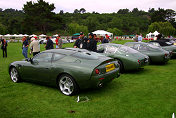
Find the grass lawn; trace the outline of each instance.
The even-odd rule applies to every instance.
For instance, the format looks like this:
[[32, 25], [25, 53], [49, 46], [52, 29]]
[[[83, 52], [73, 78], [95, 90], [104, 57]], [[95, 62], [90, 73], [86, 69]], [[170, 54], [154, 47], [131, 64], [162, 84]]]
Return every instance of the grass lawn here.
[[[176, 112], [176, 60], [171, 60], [165, 65], [148, 65], [142, 70], [135, 71], [122, 74], [121, 76], [113, 81], [103, 88], [95, 90], [87, 90], [83, 91], [78, 95], [82, 97], [87, 96], [91, 101], [77, 103], [76, 100], [77, 96], [66, 96], [62, 94], [55, 88], [44, 86], [39, 85], [32, 83], [23, 82], [19, 83], [13, 83], [10, 79], [8, 72], [8, 66], [11, 62], [23, 59], [21, 45], [20, 43], [9, 43], [8, 50], [8, 58], [2, 58], [2, 51], [0, 51], [0, 118], [63, 118], [171, 118], [173, 112]], [[64, 44], [64, 47], [72, 47], [74, 44]], [[122, 44], [127, 41], [116, 41], [114, 42]], [[67, 112], [72, 110], [76, 112], [73, 113]], [[43, 45], [41, 45], [41, 49], [44, 50]]]

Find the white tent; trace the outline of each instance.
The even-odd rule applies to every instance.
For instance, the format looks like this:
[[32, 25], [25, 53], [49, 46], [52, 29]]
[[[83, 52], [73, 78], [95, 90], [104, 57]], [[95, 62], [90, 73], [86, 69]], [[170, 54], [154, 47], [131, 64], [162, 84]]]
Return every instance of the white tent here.
[[24, 36], [28, 36], [30, 35], [24, 34]]
[[148, 38], [153, 38], [154, 34], [150, 32], [150, 33], [145, 36]]
[[0, 34], [0, 37], [4, 36]]
[[34, 37], [38, 35], [33, 34], [31, 35], [30, 36], [30, 37]]
[[154, 34], [154, 36], [156, 36], [160, 33], [156, 31], [152, 34]]
[[15, 37], [19, 37], [18, 36], [17, 34], [15, 34], [11, 36]]
[[53, 36], [57, 37], [59, 35], [57, 34], [53, 35]]
[[42, 34], [38, 36], [42, 37], [45, 37], [47, 35]]
[[98, 30], [91, 33], [101, 36], [105, 36], [106, 34], [111, 37], [113, 37], [113, 33], [108, 32], [103, 30]]
[[5, 35], [3, 36], [5, 37], [11, 37], [13, 35], [7, 34]]

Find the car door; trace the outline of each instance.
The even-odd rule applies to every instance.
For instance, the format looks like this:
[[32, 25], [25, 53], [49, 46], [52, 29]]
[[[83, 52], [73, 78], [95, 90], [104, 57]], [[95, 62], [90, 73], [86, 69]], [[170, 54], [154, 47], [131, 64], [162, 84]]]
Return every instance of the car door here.
[[49, 79], [51, 71], [52, 65], [51, 61], [52, 59], [53, 53], [43, 52], [45, 53], [41, 53], [35, 56], [30, 63], [31, 63], [31, 64], [26, 65], [23, 70], [25, 74], [26, 79], [30, 80], [39, 81], [45, 82]]

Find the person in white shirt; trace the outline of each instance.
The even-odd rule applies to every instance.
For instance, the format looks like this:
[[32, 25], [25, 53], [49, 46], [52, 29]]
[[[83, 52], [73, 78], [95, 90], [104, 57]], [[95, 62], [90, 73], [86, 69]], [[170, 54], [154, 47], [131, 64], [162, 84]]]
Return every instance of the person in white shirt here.
[[32, 50], [33, 54], [33, 56], [34, 56], [39, 53], [40, 53], [40, 45], [38, 40], [37, 37], [33, 37], [36, 39], [32, 41], [30, 45], [30, 48], [34, 49]]

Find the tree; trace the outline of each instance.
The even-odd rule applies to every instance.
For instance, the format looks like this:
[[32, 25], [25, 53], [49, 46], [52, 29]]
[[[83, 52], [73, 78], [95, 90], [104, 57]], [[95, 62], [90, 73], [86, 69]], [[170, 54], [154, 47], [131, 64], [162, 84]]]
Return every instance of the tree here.
[[88, 30], [87, 26], [80, 25], [76, 23], [70, 23], [68, 26], [68, 31], [70, 35], [75, 34], [73, 33], [84, 32], [86, 34], [88, 34]]
[[174, 16], [175, 17], [176, 16], [176, 12], [174, 10], [170, 9], [166, 9], [166, 10], [159, 8], [159, 9], [151, 13], [151, 22], [163, 22], [167, 21], [171, 23], [172, 24], [174, 24], [175, 20]]
[[129, 9], [125, 8], [127, 9], [120, 9], [118, 12], [118, 14], [128, 14], [129, 13]]
[[57, 24], [59, 28], [59, 24], [61, 20], [62, 19], [59, 19], [54, 12], [52, 12], [55, 8], [54, 4], [48, 4], [50, 3], [43, 1], [45, 0], [38, 0], [37, 3], [35, 3], [31, 1], [28, 2], [24, 5], [23, 10], [25, 14], [25, 18], [24, 22], [26, 23], [26, 27], [29, 28], [30, 26], [33, 30], [33, 32], [36, 31], [40, 31], [40, 32], [45, 34], [49, 31], [54, 30], [56, 30], [54, 29], [58, 27], [53, 28], [53, 26], [57, 26]]
[[167, 35], [165, 36], [174, 35], [175, 31], [176, 31], [174, 27], [173, 27], [171, 23], [167, 22], [155, 22], [150, 25], [149, 26], [148, 31], [151, 32], [157, 31], [161, 33], [162, 34]]
[[123, 32], [120, 30], [116, 28], [111, 29], [113, 28], [108, 28], [108, 30], [106, 31], [113, 33], [114, 37], [115, 35], [119, 36], [123, 35]]
[[0, 34], [3, 35], [7, 33], [7, 29], [6, 26], [5, 26], [0, 23]]
[[80, 13], [78, 9], [75, 9], [73, 13], [76, 14]]
[[64, 14], [64, 11], [62, 10], [60, 10], [59, 14], [62, 15]]
[[86, 12], [87, 11], [83, 8], [82, 7], [79, 11], [81, 14], [82, 12], [82, 14]]

